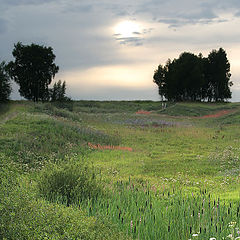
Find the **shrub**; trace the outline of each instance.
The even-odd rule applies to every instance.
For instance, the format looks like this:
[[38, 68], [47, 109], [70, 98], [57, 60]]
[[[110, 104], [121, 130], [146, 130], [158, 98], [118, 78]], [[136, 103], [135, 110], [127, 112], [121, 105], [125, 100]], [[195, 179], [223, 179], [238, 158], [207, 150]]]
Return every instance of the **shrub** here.
[[69, 162], [65, 162], [58, 164], [51, 163], [40, 173], [40, 177], [38, 182], [38, 186], [40, 194], [45, 197], [49, 200], [54, 201], [59, 201], [66, 204], [68, 206], [73, 203], [77, 203], [95, 196], [102, 191], [100, 185], [97, 181], [95, 172], [82, 162], [75, 162], [71, 159]]
[[[8, 158], [0, 154], [0, 239], [25, 240], [39, 239], [60, 240], [71, 240], [84, 239], [88, 240], [127, 239], [112, 226], [112, 225], [104, 223], [102, 220], [87, 216], [85, 212], [75, 206], [67, 207], [63, 205], [55, 203], [50, 203], [43, 199], [37, 197], [34, 182], [31, 182], [28, 176], [23, 176]], [[70, 186], [70, 181], [65, 177], [63, 181], [67, 180]], [[80, 181], [78, 181], [78, 190], [80, 187]], [[76, 171], [76, 167], [75, 169], [73, 175]], [[66, 167], [64, 168], [70, 170]]]

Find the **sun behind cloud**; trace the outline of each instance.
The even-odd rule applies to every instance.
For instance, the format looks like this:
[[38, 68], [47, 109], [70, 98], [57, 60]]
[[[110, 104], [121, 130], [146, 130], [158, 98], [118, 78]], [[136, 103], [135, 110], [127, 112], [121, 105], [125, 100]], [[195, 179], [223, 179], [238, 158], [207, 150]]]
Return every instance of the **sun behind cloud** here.
[[141, 34], [141, 29], [139, 24], [135, 22], [131, 21], [122, 21], [114, 27], [114, 34], [119, 37], [124, 38], [137, 37], [135, 36]]

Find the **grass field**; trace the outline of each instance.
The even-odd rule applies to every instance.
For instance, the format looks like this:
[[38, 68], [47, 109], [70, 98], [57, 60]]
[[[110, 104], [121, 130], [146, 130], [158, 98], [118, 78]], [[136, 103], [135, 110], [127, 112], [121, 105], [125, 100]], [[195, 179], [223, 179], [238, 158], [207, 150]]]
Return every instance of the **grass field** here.
[[23, 101], [0, 104], [0, 239], [177, 239], [240, 239], [240, 137], [240, 103], [167, 103], [167, 108], [162, 108], [161, 102], [142, 101], [118, 102], [77, 101], [69, 104], [32, 103]]

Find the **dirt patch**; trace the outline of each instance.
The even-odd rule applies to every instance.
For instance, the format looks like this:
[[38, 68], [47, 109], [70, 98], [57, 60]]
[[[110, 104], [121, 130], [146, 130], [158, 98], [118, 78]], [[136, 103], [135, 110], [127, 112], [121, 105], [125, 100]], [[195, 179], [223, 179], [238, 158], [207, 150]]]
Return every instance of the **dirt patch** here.
[[221, 111], [214, 113], [216, 114], [205, 115], [200, 117], [196, 117], [196, 118], [201, 119], [212, 118], [216, 118], [232, 113], [236, 111], [234, 110], [221, 110]]
[[137, 114], [143, 114], [147, 115], [151, 114], [151, 112], [142, 110], [140, 110], [135, 113]]
[[108, 150], [119, 150], [132, 151], [132, 148], [128, 147], [115, 146], [105, 145], [96, 144], [96, 145], [89, 142], [88, 145], [91, 149], [95, 149]]

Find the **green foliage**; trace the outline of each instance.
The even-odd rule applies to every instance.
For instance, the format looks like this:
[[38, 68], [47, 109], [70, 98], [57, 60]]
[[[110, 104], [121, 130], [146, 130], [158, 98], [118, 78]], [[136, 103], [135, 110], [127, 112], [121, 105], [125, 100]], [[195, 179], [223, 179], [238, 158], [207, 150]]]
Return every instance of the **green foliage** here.
[[[73, 112], [57, 107], [51, 103], [43, 104], [24, 102], [10, 102], [0, 114], [0, 180], [0, 239], [127, 239], [127, 235], [135, 239], [194, 239], [225, 238], [231, 234], [236, 238], [239, 225], [239, 133], [239, 103], [187, 103], [167, 104], [167, 109], [162, 109], [160, 102], [143, 101], [123, 102], [78, 101], [73, 103]], [[89, 149], [87, 142], [104, 145], [120, 145], [126, 147], [131, 147], [133, 151]], [[214, 113], [220, 110], [234, 110], [227, 115], [212, 119], [191, 117]], [[134, 114], [141, 110], [161, 110], [147, 115]], [[118, 230], [114, 229], [117, 224]]]
[[96, 174], [94, 169], [90, 169], [86, 163], [82, 161], [78, 161], [70, 159], [66, 162], [55, 164], [50, 164], [45, 168], [41, 172], [39, 176], [38, 185], [39, 190], [41, 194], [49, 200], [54, 201], [58, 201], [64, 203], [68, 206], [73, 203], [77, 203], [91, 198], [95, 198], [102, 190], [97, 178]]
[[55, 65], [54, 60], [55, 60], [55, 56], [51, 47], [47, 47], [34, 44], [28, 45], [24, 45], [19, 41], [14, 47], [12, 54], [16, 61], [11, 61], [8, 65], [10, 75], [14, 80], [20, 87], [19, 91], [21, 96], [25, 97], [26, 99], [31, 100], [38, 102], [39, 100], [43, 101], [48, 100], [48, 86], [51, 82], [55, 75], [58, 71], [59, 67]]
[[64, 80], [62, 83], [60, 79], [58, 82], [54, 83], [53, 88], [49, 90], [49, 96], [51, 101], [54, 102], [58, 101], [59, 102], [70, 101], [70, 98], [69, 98], [65, 96], [66, 88], [66, 83]]
[[221, 48], [218, 51], [214, 50], [208, 55], [208, 60], [206, 72], [205, 72], [207, 80], [208, 86], [208, 90], [210, 101], [212, 97], [215, 101], [223, 101], [224, 99], [231, 98], [231, 93], [229, 87], [233, 85], [233, 83], [229, 81], [231, 76], [230, 71], [230, 64], [227, 58], [226, 52]]
[[115, 230], [115, 227], [104, 224], [102, 220], [97, 220], [93, 217], [89, 217], [80, 209], [76, 207], [67, 207], [63, 205], [55, 203], [50, 203], [42, 199], [36, 198], [34, 191], [34, 184], [29, 178], [23, 177], [19, 174], [9, 158], [2, 155], [0, 157], [0, 182], [1, 186], [0, 191], [0, 239], [32, 240], [33, 239], [50, 239], [55, 240], [70, 239], [103, 240], [107, 239], [112, 240], [115, 236], [118, 239], [125, 239], [119, 232]]
[[5, 103], [0, 103], [0, 119], [1, 117], [4, 113], [5, 113], [9, 111], [10, 105]]
[[215, 153], [209, 156], [210, 162], [212, 164], [216, 164], [220, 165], [221, 171], [220, 169], [219, 174], [226, 176], [238, 176], [239, 174], [240, 158], [239, 160], [240, 154], [240, 149], [238, 148], [234, 148], [231, 146], [229, 146], [229, 147], [217, 153]]
[[[4, 125], [0, 125], [0, 151], [3, 152], [9, 156], [13, 156], [16, 161], [23, 164], [24, 169], [41, 168], [41, 163], [45, 162], [49, 155], [53, 159], [58, 158], [64, 158], [65, 155], [77, 153], [83, 155], [89, 151], [86, 147], [88, 142], [95, 144], [119, 144], [120, 140], [117, 136], [107, 134], [94, 128], [86, 127], [81, 124], [64, 121], [60, 119], [41, 114], [37, 115], [33, 114], [20, 114], [14, 118], [7, 121]], [[56, 111], [57, 115], [64, 113], [64, 116], [70, 118], [75, 116], [77, 120], [77, 115], [67, 111], [54, 108]], [[53, 115], [55, 112], [51, 112]]]
[[[237, 109], [238, 105], [237, 104], [225, 103], [195, 103], [187, 102], [181, 103], [183, 102], [179, 102], [167, 108], [160, 111], [158, 112], [161, 113], [166, 114], [172, 116], [195, 116], [197, 117], [216, 113], [217, 111], [226, 110], [232, 110]], [[213, 120], [217, 121], [217, 118]]]
[[183, 52], [178, 59], [168, 60], [165, 66], [159, 65], [157, 70], [154, 73], [153, 80], [158, 86], [161, 97], [171, 101], [213, 101], [223, 101], [232, 97], [231, 96], [230, 87], [232, 86], [232, 82], [230, 82], [230, 67], [225, 50], [221, 48], [218, 51], [214, 50], [208, 55], [208, 58], [203, 58], [201, 53], [197, 56], [191, 53]]
[[11, 91], [10, 78], [6, 70], [6, 66], [5, 62], [1, 62], [0, 65], [0, 103], [5, 101], [9, 100], [9, 98]]
[[162, 107], [161, 102], [147, 101], [74, 101], [73, 110], [73, 111], [77, 112], [94, 113], [134, 113], [138, 111], [139, 110], [151, 111], [160, 110]]
[[81, 114], [73, 112], [72, 113], [73, 103], [67, 102], [69, 103], [68, 105], [65, 101], [64, 103], [55, 102], [53, 103], [48, 103], [38, 104], [34, 106], [34, 111], [39, 112], [43, 112], [49, 115], [65, 118], [70, 119], [74, 121], [78, 121], [81, 122]]
[[240, 217], [239, 202], [227, 204], [219, 199], [216, 199], [209, 194], [206, 189], [202, 189], [198, 192], [190, 193], [182, 192], [181, 188], [177, 190], [173, 188], [172, 190], [167, 189], [153, 192], [150, 186], [145, 184], [139, 185], [130, 181], [126, 183], [119, 181], [116, 186], [110, 199], [100, 197], [96, 200], [87, 203], [86, 207], [90, 215], [100, 214], [109, 216], [112, 221], [117, 223], [122, 231], [127, 233], [135, 239], [190, 239], [195, 236], [199, 239], [209, 239], [212, 237], [221, 238], [226, 238], [229, 234], [233, 234], [233, 239], [240, 236], [238, 229], [240, 225]]

